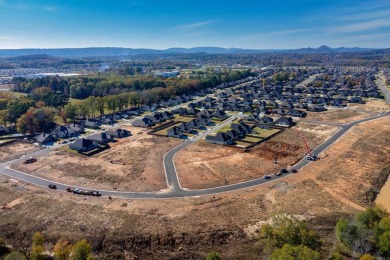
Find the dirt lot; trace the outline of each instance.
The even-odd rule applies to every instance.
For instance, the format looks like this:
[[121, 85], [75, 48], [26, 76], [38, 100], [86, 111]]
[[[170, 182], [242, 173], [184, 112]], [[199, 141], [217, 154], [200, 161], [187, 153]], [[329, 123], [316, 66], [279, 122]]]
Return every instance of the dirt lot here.
[[[273, 174], [283, 168], [286, 168], [302, 158], [307, 152], [303, 141], [298, 132], [293, 128], [284, 130], [284, 131], [267, 141], [256, 146], [248, 152], [244, 152], [240, 149], [206, 143], [202, 140], [185, 148], [175, 156], [175, 164], [179, 177], [182, 186], [187, 188], [198, 189], [213, 187], [240, 182], [262, 177], [267, 174]], [[324, 141], [337, 131], [337, 127], [300, 123], [295, 127], [300, 130], [307, 140], [311, 149]], [[276, 158], [279, 164], [273, 163]]]
[[351, 108], [355, 109], [360, 110], [375, 112], [383, 112], [390, 111], [390, 105], [383, 99], [375, 99], [371, 98], [373, 99], [367, 99], [365, 104], [348, 104], [348, 107]]
[[21, 141], [17, 141], [15, 142], [11, 142], [0, 146], [0, 163], [15, 159], [22, 155], [26, 153], [29, 153], [37, 151], [41, 149], [39, 146], [28, 143]]
[[55, 242], [61, 237], [66, 237], [73, 241], [84, 237], [92, 244], [99, 259], [132, 259], [135, 255], [140, 259], [204, 259], [207, 252], [213, 250], [221, 252], [223, 259], [264, 259], [267, 255], [253, 237], [257, 237], [259, 224], [275, 213], [284, 213], [298, 215], [308, 220], [309, 224], [321, 235], [324, 249], [323, 258], [329, 257], [326, 250], [332, 247], [334, 242], [334, 225], [339, 218], [351, 216], [372, 202], [372, 190], [380, 188], [378, 181], [390, 172], [389, 142], [390, 134], [390, 118], [363, 123], [347, 133], [327, 151], [328, 157], [311, 164], [298, 173], [277, 182], [239, 191], [206, 197], [171, 200], [134, 200], [98, 198], [86, 198], [75, 195], [37, 188], [0, 177], [0, 218], [0, 235], [17, 248], [28, 248], [32, 234], [36, 231], [42, 231], [46, 239], [46, 249], [51, 251]]
[[371, 116], [371, 114], [370, 113], [360, 112], [352, 110], [342, 110], [336, 109], [338, 110], [333, 110], [321, 112], [309, 112], [308, 111], [307, 116], [304, 120], [308, 120], [321, 122], [330, 123], [348, 123], [361, 119], [366, 118]]
[[38, 159], [37, 163], [26, 165], [21, 164], [12, 166], [13, 168], [56, 181], [63, 182], [75, 186], [80, 186], [101, 189], [113, 189], [129, 191], [157, 191], [166, 188], [166, 182], [162, 162], [164, 154], [172, 147], [177, 145], [182, 141], [173, 139], [153, 136], [146, 134], [146, 130], [128, 126], [123, 127], [132, 132], [132, 136], [124, 139], [120, 139], [115, 143], [110, 143], [111, 148], [96, 155], [89, 157], [66, 151], [62, 149], [55, 151]]

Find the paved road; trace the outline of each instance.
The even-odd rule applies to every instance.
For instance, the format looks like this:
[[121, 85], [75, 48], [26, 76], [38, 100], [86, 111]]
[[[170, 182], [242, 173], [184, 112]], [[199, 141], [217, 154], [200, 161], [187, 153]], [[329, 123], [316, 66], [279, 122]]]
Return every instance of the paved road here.
[[[280, 176], [273, 176], [268, 180], [261, 178], [245, 182], [213, 188], [198, 190], [181, 189], [173, 161], [174, 156], [177, 152], [195, 141], [197, 139], [186, 141], [168, 152], [164, 159], [167, 181], [169, 188], [168, 190], [159, 192], [128, 192], [112, 191], [98, 190], [104, 196], [109, 196], [136, 199], [152, 199], [175, 198], [189, 197], [215, 194], [225, 192], [248, 188], [265, 183], [274, 181], [285, 177], [291, 174], [291, 173]], [[65, 191], [68, 185], [62, 183], [58, 183], [14, 170], [9, 169], [9, 165], [24, 160], [28, 156], [38, 156], [44, 154], [48, 148], [5, 163], [0, 164], [0, 173], [3, 175], [36, 185], [44, 187], [53, 183], [57, 185], [59, 191]], [[390, 114], [383, 114], [376, 116], [360, 120], [346, 125], [340, 126], [341, 128], [338, 132], [325, 142], [317, 147], [312, 152], [315, 156], [326, 150], [329, 146], [335, 142], [352, 127], [360, 123], [388, 116]], [[292, 167], [298, 170], [300, 170], [311, 162], [304, 159]], [[230, 123], [235, 118], [231, 118], [217, 127], [219, 128]], [[209, 134], [207, 132], [217, 130], [215, 128], [204, 133], [203, 135]]]
[[377, 87], [378, 86], [384, 94], [387, 101], [390, 103], [390, 93], [387, 87], [385, 82], [386, 80], [382, 71], [382, 73], [376, 75], [380, 78], [376, 80]]

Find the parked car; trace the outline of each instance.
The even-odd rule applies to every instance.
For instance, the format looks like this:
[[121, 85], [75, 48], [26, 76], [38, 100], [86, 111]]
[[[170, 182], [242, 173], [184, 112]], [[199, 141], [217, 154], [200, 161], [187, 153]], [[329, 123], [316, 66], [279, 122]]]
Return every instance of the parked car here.
[[101, 196], [101, 194], [97, 191], [91, 191], [90, 195], [93, 196]]
[[295, 169], [291, 169], [291, 173], [296, 173], [299, 172]]
[[271, 176], [267, 175], [266, 176], [265, 174], [264, 179], [271, 179]]
[[50, 184], [47, 186], [51, 189], [57, 189], [56, 185], [52, 184]]
[[280, 173], [284, 173], [282, 174], [287, 173], [288, 173], [288, 170], [286, 169], [282, 169], [281, 168]]
[[30, 157], [30, 158], [24, 161], [23, 164], [29, 164], [37, 162], [37, 159]]
[[281, 176], [282, 174], [282, 172], [278, 172], [278, 173], [273, 174], [276, 176]]

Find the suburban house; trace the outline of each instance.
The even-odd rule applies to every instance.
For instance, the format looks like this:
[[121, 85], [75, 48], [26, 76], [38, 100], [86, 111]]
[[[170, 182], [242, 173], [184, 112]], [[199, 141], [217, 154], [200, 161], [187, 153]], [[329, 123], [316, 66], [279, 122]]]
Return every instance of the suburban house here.
[[233, 140], [228, 134], [221, 132], [219, 132], [215, 135], [207, 135], [206, 138], [206, 142], [214, 144], [227, 145], [233, 144], [234, 141]]
[[350, 103], [363, 104], [364, 104], [364, 102], [362, 98], [360, 97], [355, 96], [355, 97], [350, 98], [348, 102]]
[[289, 127], [293, 125], [293, 121], [291, 117], [281, 117], [276, 120], [275, 121], [275, 125], [286, 127]]
[[76, 134], [81, 134], [85, 132], [84, 126], [74, 123], [70, 124], [66, 127], [69, 129], [74, 130], [72, 131], [76, 132]]
[[210, 118], [209, 118], [205, 116], [198, 116], [199, 123], [203, 126], [207, 126], [209, 125], [211, 121]]
[[52, 135], [47, 133], [43, 133], [35, 137], [35, 140], [40, 144], [38, 145], [43, 145], [50, 142], [54, 142], [55, 141], [55, 137]]
[[145, 117], [141, 119], [136, 119], [136, 120], [132, 122], [132, 126], [139, 127], [143, 127], [145, 128], [150, 127], [156, 124], [151, 120], [148, 118]]
[[10, 133], [11, 131], [9, 127], [0, 126], [0, 135], [5, 135]]
[[274, 122], [273, 118], [266, 116], [262, 117], [258, 120], [260, 123], [266, 124], [270, 124], [270, 125], [274, 124]]
[[131, 136], [131, 132], [127, 130], [123, 129], [117, 129], [115, 130], [110, 130], [106, 131], [106, 134], [109, 135], [111, 139], [114, 138], [122, 138], [126, 137]]
[[167, 135], [170, 137], [178, 138], [182, 138], [184, 135], [180, 127], [175, 126], [167, 130]]
[[80, 139], [77, 139], [72, 143], [69, 144], [69, 148], [73, 150], [75, 150], [79, 152], [89, 151], [94, 149], [98, 147], [99, 146], [98, 143], [84, 138]]
[[296, 109], [292, 109], [286, 112], [287, 116], [298, 117], [305, 117], [306, 113], [302, 111]]
[[176, 127], [178, 127], [183, 131], [181, 132], [187, 133], [191, 133], [193, 130], [193, 128], [191, 124], [186, 122], [180, 124]]
[[84, 127], [86, 128], [97, 129], [99, 128], [99, 122], [96, 120], [91, 119], [87, 119], [84, 123]]
[[72, 137], [77, 135], [77, 133], [70, 128], [63, 126], [57, 126], [56, 128], [51, 131], [51, 135], [58, 139], [59, 138], [67, 138]]
[[94, 134], [87, 137], [88, 140], [96, 142], [99, 144], [106, 144], [114, 139], [110, 138], [112, 137], [103, 132], [102, 133]]

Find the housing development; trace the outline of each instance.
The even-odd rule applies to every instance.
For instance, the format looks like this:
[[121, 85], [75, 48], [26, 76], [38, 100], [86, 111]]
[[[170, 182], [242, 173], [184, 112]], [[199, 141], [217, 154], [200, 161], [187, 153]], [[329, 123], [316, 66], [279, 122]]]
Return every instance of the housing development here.
[[376, 0], [317, 1], [311, 0], [283, 1], [202, 1], [156, 0], [76, 1], [0, 0], [0, 260], [139, 260], [234, 260], [238, 259], [301, 260], [382, 260], [390, 258], [390, 1]]

